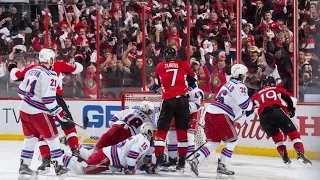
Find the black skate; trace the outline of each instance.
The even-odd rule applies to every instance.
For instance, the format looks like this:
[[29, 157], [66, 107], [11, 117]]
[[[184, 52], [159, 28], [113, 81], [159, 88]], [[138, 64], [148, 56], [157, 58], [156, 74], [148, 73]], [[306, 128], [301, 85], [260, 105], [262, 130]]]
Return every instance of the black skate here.
[[186, 156], [180, 156], [178, 162], [177, 167], [176, 165], [176, 170], [179, 171], [181, 172], [179, 173], [184, 173], [185, 165], [185, 160], [186, 162], [185, 157]]
[[291, 167], [291, 161], [287, 154], [285, 154], [283, 150], [282, 152], [281, 150], [280, 155], [281, 156], [284, 163], [285, 164], [289, 167]]
[[63, 136], [59, 138], [60, 143], [64, 145], [64, 146], [68, 146], [67, 140], [65, 136]]
[[71, 148], [72, 154], [73, 156], [77, 157], [79, 162], [87, 161], [82, 157], [81, 156], [78, 148], [73, 147]]
[[28, 165], [23, 164], [23, 160], [21, 158], [20, 162], [21, 160], [19, 171], [19, 175], [18, 179], [21, 180], [33, 180], [38, 179], [38, 172], [36, 171], [31, 170]]
[[67, 168], [62, 166], [63, 165], [58, 165], [58, 162], [56, 161], [51, 162], [53, 163], [55, 170], [56, 175], [59, 177], [59, 180], [63, 180], [67, 175], [68, 170]]
[[303, 153], [298, 150], [296, 150], [297, 154], [297, 160], [301, 163], [302, 163], [308, 166], [308, 167], [312, 167], [312, 165], [311, 161], [306, 158]]
[[49, 156], [47, 156], [42, 159], [42, 164], [38, 167], [37, 172], [41, 175], [46, 174], [50, 172], [50, 161], [51, 157]]
[[220, 162], [222, 160], [218, 159], [217, 175], [216, 179], [217, 177], [217, 179], [232, 178], [233, 180], [235, 173], [236, 172], [227, 169], [225, 165]]
[[161, 167], [164, 163], [166, 158], [165, 157], [164, 153], [160, 153], [156, 161], [155, 169], [155, 173], [158, 173], [159, 172]]
[[169, 162], [164, 163], [161, 168], [161, 171], [170, 172], [174, 172], [176, 171], [177, 159], [178, 158], [174, 158], [174, 159], [169, 157]]
[[199, 176], [198, 166], [199, 162], [200, 161], [196, 158], [200, 156], [200, 154], [198, 153], [190, 160], [185, 160], [187, 161], [186, 168], [186, 169], [190, 175], [194, 178], [198, 176]]

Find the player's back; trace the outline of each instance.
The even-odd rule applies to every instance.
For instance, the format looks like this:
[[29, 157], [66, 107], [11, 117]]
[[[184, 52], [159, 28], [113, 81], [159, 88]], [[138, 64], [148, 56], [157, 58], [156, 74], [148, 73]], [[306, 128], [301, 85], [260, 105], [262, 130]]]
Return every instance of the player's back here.
[[156, 76], [158, 75], [160, 79], [162, 88], [162, 93], [163, 99], [171, 99], [177, 97], [177, 96], [186, 95], [188, 90], [187, 75], [193, 76], [194, 78], [194, 74], [190, 66], [187, 62], [176, 60], [178, 61], [168, 61], [162, 62], [157, 66], [156, 71]]
[[242, 115], [243, 111], [251, 110], [253, 105], [247, 93], [247, 89], [243, 82], [234, 79], [230, 79], [227, 83], [223, 85], [219, 91], [219, 92], [216, 97], [216, 100], [208, 107], [206, 111], [212, 114], [224, 114], [228, 115], [231, 119], [233, 119]]
[[52, 97], [47, 96], [47, 91], [48, 87], [55, 91], [56, 89], [57, 81], [56, 77], [56, 73], [43, 66], [36, 66], [33, 68], [28, 70], [25, 74], [24, 79], [19, 86], [19, 88], [18, 92], [21, 96], [23, 99], [22, 103], [20, 105], [19, 109], [24, 112], [31, 114], [36, 114], [41, 112], [46, 113], [50, 113], [45, 104], [50, 103], [55, 100], [55, 97], [51, 98]]
[[258, 114], [260, 115], [266, 107], [272, 106], [276, 106], [280, 107], [284, 110], [286, 110], [285, 106], [286, 107], [287, 106], [285, 102], [281, 97], [282, 94], [284, 94], [290, 97], [291, 97], [291, 94], [287, 92], [287, 91], [280, 87], [274, 87], [269, 86], [265, 87], [258, 92], [253, 95], [252, 100], [255, 103], [255, 107], [258, 107]]
[[130, 130], [133, 135], [141, 133], [140, 132], [140, 127], [143, 123], [148, 122], [152, 122], [149, 116], [143, 112], [137, 109], [127, 109], [123, 111], [118, 115], [117, 114], [119, 120], [114, 123], [115, 124], [125, 124], [130, 126]]
[[118, 166], [122, 165], [121, 166], [125, 167], [132, 162], [127, 162], [128, 160], [132, 160], [136, 162], [142, 158], [150, 147], [150, 141], [146, 135], [140, 133], [125, 140], [113, 146], [109, 146], [103, 149], [104, 154], [106, 154], [111, 161], [109, 165]]

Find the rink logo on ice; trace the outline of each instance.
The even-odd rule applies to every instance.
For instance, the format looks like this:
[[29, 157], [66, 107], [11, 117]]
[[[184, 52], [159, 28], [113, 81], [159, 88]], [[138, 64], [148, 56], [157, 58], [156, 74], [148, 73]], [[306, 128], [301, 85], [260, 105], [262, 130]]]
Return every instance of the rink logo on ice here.
[[[13, 108], [2, 108], [2, 109], [4, 112], [5, 118], [5, 122], [8, 123], [9, 123], [9, 119], [12, 119], [12, 115], [13, 116], [16, 123], [19, 123], [20, 121], [20, 115], [19, 111], [15, 111], [15, 109]], [[4, 116], [2, 115], [1, 115], [2, 117]]]
[[83, 107], [82, 113], [82, 117], [83, 119], [86, 115], [89, 119], [88, 127], [100, 128], [102, 127], [109, 128], [109, 124], [108, 122], [114, 114], [115, 114], [120, 111], [121, 111], [121, 107], [119, 106], [105, 105], [107, 106], [93, 105], [87, 105]]

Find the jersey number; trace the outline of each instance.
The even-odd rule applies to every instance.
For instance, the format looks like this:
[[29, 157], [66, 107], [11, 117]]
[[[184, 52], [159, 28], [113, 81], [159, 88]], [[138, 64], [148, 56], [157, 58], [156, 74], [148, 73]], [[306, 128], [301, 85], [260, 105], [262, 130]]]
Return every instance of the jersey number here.
[[[28, 96], [33, 97], [34, 95], [34, 91], [36, 83], [36, 80], [28, 80], [26, 86], [26, 91], [24, 92], [28, 93]], [[33, 82], [30, 82], [31, 81]]]
[[127, 116], [124, 120], [127, 124], [136, 128], [137, 130], [142, 124], [142, 120], [138, 119], [140, 118], [135, 118], [131, 119], [132, 116], [134, 116], [134, 114], [130, 114], [132, 115]]
[[[262, 103], [265, 103], [267, 99], [268, 102], [269, 101], [271, 100], [276, 101], [277, 99], [277, 94], [274, 90], [271, 90], [267, 91], [261, 94], [260, 97]], [[255, 103], [258, 108], [260, 105], [258, 101], [256, 100], [255, 99]]]
[[171, 72], [173, 72], [173, 74], [171, 82], [171, 86], [175, 86], [178, 72], [178, 69], [168, 69], [167, 68], [166, 73]]
[[219, 94], [217, 95], [216, 100], [217, 101], [221, 103], [224, 103], [224, 97], [227, 95], [227, 91], [225, 90], [221, 90]]
[[56, 86], [56, 80], [55, 79], [51, 79], [50, 87], [51, 86], [57, 87]]

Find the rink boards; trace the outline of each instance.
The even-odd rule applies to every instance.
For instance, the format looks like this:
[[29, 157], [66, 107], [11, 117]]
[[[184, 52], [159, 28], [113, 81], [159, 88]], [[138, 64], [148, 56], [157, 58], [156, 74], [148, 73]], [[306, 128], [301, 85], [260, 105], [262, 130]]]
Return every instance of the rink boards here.
[[[85, 131], [78, 128], [78, 133], [80, 137], [88, 132], [98, 136], [105, 132], [109, 128], [108, 121], [114, 114], [121, 110], [121, 101], [96, 101], [74, 100], [69, 100], [67, 103], [74, 119], [77, 123], [82, 124], [81, 120], [86, 116], [88, 116], [90, 120], [88, 129]], [[244, 154], [270, 156], [279, 156], [275, 149], [275, 145], [269, 137], [262, 130], [259, 124], [259, 118], [255, 115], [251, 116], [242, 118], [236, 122], [236, 130], [239, 136], [238, 144], [235, 150], [235, 153]], [[302, 141], [304, 142], [306, 153], [310, 159], [320, 159], [320, 105], [298, 105], [296, 112], [296, 117], [292, 119], [300, 130]], [[22, 130], [20, 122], [18, 106], [19, 106], [20, 100], [0, 100], [0, 140], [23, 140]], [[293, 150], [292, 142], [287, 140], [286, 143], [291, 157], [295, 157], [295, 154]], [[159, 109], [156, 104], [156, 113]]]

